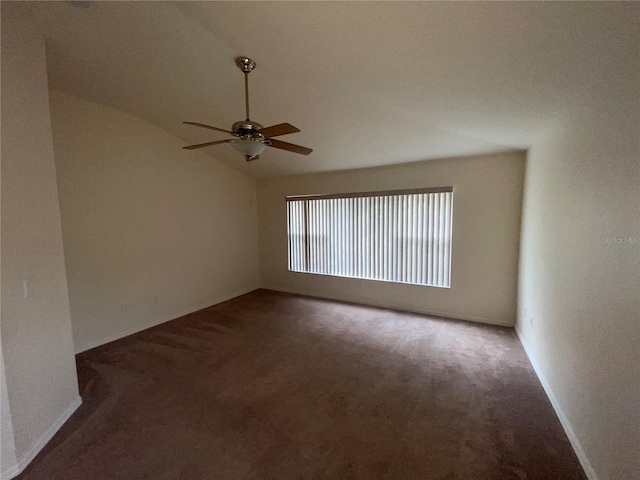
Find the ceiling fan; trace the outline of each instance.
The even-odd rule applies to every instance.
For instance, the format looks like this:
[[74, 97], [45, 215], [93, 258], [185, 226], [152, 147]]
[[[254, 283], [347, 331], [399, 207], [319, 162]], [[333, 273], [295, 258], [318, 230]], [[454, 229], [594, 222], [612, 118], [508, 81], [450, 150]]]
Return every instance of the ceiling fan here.
[[235, 122], [229, 130], [194, 122], [182, 122], [186, 124], [222, 132], [232, 135], [237, 138], [215, 141], [182, 147], [189, 150], [201, 148], [218, 144], [229, 143], [249, 161], [259, 159], [259, 154], [263, 152], [267, 146], [305, 155], [309, 155], [313, 150], [308, 148], [274, 139], [273, 137], [299, 132], [299, 129], [288, 123], [283, 123], [267, 127], [249, 119], [249, 107], [248, 74], [257, 67], [254, 61], [246, 57], [237, 57], [235, 63], [244, 74], [245, 86], [246, 120]]

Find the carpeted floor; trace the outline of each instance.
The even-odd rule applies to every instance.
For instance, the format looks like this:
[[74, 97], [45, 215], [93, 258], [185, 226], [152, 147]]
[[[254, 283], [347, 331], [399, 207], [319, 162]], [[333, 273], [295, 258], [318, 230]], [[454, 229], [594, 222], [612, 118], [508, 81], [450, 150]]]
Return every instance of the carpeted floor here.
[[77, 358], [83, 405], [19, 478], [23, 480], [210, 479], [372, 479], [479, 480], [491, 479], [564, 480], [586, 479], [555, 414], [513, 330], [260, 290], [84, 353]]

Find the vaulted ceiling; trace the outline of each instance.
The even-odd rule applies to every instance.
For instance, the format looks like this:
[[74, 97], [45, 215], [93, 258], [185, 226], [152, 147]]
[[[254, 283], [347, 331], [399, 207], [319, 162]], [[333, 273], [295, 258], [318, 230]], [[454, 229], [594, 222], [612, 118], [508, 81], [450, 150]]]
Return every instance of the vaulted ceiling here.
[[186, 141], [184, 145], [225, 138], [224, 134], [182, 125], [183, 119], [228, 128], [233, 122], [244, 119], [243, 77], [233, 62], [238, 55], [250, 56], [259, 66], [250, 76], [252, 119], [266, 125], [289, 121], [303, 131], [280, 139], [315, 149], [308, 157], [268, 148], [251, 166], [228, 144], [204, 149], [214, 157], [258, 177], [344, 169], [528, 148], [546, 128], [553, 128], [554, 123], [617, 60], [621, 51], [632, 47], [626, 39], [634, 27], [635, 16], [625, 16], [629, 4], [560, 2], [29, 2], [25, 7], [46, 36], [51, 87], [135, 114]]

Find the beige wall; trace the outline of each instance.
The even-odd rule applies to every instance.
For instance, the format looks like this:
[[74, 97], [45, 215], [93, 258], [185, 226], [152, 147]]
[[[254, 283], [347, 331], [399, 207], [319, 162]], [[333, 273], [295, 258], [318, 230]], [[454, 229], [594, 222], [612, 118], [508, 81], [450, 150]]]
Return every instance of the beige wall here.
[[[513, 326], [516, 312], [517, 271], [524, 154], [515, 153], [479, 157], [437, 160], [404, 165], [262, 180], [258, 187], [261, 280], [263, 287], [455, 317]], [[451, 289], [447, 289], [289, 272], [287, 268], [287, 237], [285, 196], [296, 194], [336, 193], [441, 186], [454, 186], [454, 199]]]
[[[637, 36], [637, 24], [630, 20], [627, 25], [630, 35], [616, 45], [608, 80], [582, 94], [580, 103], [530, 149], [527, 164], [522, 233], [519, 309], [517, 330], [591, 479], [608, 480], [638, 480], [640, 476], [640, 247], [639, 191], [640, 187], [640, 111]], [[622, 22], [618, 36], [625, 38]]]
[[4, 362], [4, 358], [1, 349], [1, 340], [0, 343], [0, 479], [8, 478], [17, 465], [17, 460], [15, 454], [15, 445], [11, 415], [7, 388]]
[[24, 466], [79, 404], [63, 247], [50, 122], [44, 41], [32, 28], [28, 20], [19, 14], [19, 5], [3, 1], [1, 46], [2, 132], [1, 144], [2, 158], [1, 196], [2, 207], [1, 230], [1, 338], [16, 457], [20, 466]]
[[72, 319], [76, 351], [80, 351], [208, 306], [257, 288], [259, 284], [257, 249], [256, 182], [244, 174], [200, 152], [181, 150], [184, 142], [133, 115], [52, 90], [51, 103], [53, 134]]

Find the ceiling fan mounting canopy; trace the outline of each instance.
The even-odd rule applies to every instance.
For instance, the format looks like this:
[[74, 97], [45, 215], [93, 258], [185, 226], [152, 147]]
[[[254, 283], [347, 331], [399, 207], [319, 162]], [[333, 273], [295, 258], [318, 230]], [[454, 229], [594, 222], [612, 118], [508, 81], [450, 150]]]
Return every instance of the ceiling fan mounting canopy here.
[[311, 149], [271, 138], [301, 131], [289, 123], [283, 123], [264, 128], [260, 123], [249, 120], [249, 101], [248, 74], [255, 69], [256, 63], [248, 57], [237, 57], [235, 63], [244, 74], [246, 114], [246, 120], [235, 122], [229, 130], [223, 129], [200, 123], [192, 122], [183, 122], [183, 123], [229, 134], [237, 138], [210, 142], [182, 147], [186, 149], [195, 149], [225, 143], [229, 143], [249, 161], [258, 159], [260, 154], [268, 146], [308, 156], [313, 150]]
[[235, 61], [237, 66], [244, 72], [242, 73], [249, 73], [255, 69], [256, 65], [254, 61], [247, 57], [237, 57]]

